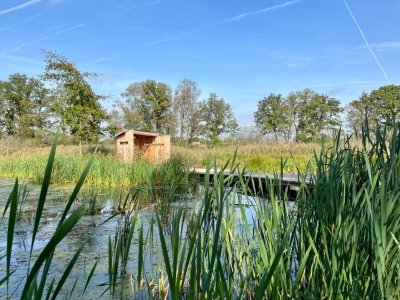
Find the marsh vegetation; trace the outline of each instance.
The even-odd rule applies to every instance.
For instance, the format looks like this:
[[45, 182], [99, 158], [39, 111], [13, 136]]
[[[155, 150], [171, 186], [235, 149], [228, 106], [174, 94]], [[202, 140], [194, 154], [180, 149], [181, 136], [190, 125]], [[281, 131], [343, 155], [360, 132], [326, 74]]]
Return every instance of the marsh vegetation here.
[[[279, 182], [287, 162], [282, 159], [280, 169], [264, 186], [266, 198], [250, 196], [246, 191], [257, 179], [248, 180], [245, 176], [246, 168], [237, 162], [237, 152], [223, 166], [210, 157], [206, 162], [206, 168], [219, 174], [210, 181], [206, 175], [204, 183], [194, 189], [190, 182], [190, 167], [177, 167], [176, 162], [169, 162], [155, 170], [143, 164], [143, 172], [147, 181], [146, 188], [127, 191], [121, 198], [119, 210], [103, 217], [90, 231], [106, 229], [108, 236], [102, 238], [102, 253], [82, 258], [85, 247], [90, 244], [91, 234], [78, 224], [85, 220], [90, 201], [76, 200], [90, 168], [94, 166], [95, 153], [89, 161], [58, 218], [53, 231], [41, 248], [34, 245], [44, 224], [40, 221], [45, 211], [47, 194], [56, 160], [54, 143], [47, 165], [34, 215], [26, 262], [17, 261], [21, 254], [15, 253], [16, 229], [21, 222], [18, 211], [21, 188], [17, 180], [6, 203], [1, 221], [3, 228], [7, 228], [7, 240], [1, 250], [2, 277], [0, 281], [5, 297], [27, 299], [83, 298], [126, 299], [396, 299], [400, 296], [399, 273], [400, 245], [399, 165], [400, 137], [399, 129], [396, 125], [391, 132], [379, 126], [372, 131], [363, 128], [360, 147], [353, 147], [348, 139], [339, 131], [334, 134], [332, 144], [322, 144], [319, 151], [315, 151], [310, 169], [298, 170], [301, 184], [297, 194], [295, 207], [288, 200], [287, 193]], [[63, 259], [68, 262], [63, 268], [55, 267], [60, 257], [56, 255], [62, 241], [69, 239], [77, 229], [82, 241], [75, 244], [74, 252]], [[142, 198], [153, 204], [151, 210], [140, 209]], [[225, 176], [218, 172], [228, 169], [237, 172], [237, 177]], [[169, 180], [167, 185], [160, 189], [160, 178]], [[305, 175], [311, 176], [311, 183], [305, 183]]]

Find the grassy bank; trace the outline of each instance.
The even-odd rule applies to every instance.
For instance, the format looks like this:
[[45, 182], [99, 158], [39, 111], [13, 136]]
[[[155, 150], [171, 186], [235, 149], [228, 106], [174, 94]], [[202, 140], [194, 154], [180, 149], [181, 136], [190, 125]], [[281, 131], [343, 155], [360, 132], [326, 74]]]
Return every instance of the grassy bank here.
[[[190, 148], [172, 147], [172, 161], [179, 161], [184, 164], [190, 164], [195, 167], [205, 167], [209, 154], [220, 169], [237, 149], [236, 161], [242, 165], [246, 165], [247, 170], [272, 173], [280, 171], [282, 159], [287, 161], [283, 168], [283, 173], [297, 173], [297, 170], [304, 171], [308, 168], [315, 168], [315, 163], [313, 159], [313, 150], [319, 151], [321, 145], [313, 144], [300, 144], [280, 143], [276, 144], [259, 144], [239, 146], [222, 146], [211, 149], [199, 148]], [[118, 161], [115, 147], [109, 145], [102, 147], [94, 162], [91, 170], [86, 179], [86, 183], [94, 186], [117, 187], [145, 184], [147, 182], [143, 166], [143, 162], [139, 159], [130, 164], [122, 163]], [[7, 178], [13, 178], [17, 177], [31, 179], [33, 183], [41, 183], [43, 173], [47, 160], [48, 147], [35, 147], [31, 148], [23, 147], [18, 149], [14, 148], [9, 154], [5, 154], [0, 157], [0, 177]], [[78, 148], [73, 146], [58, 146], [58, 153], [54, 163], [51, 184], [68, 184], [77, 182], [79, 176], [82, 172], [90, 154], [79, 155]], [[156, 165], [148, 164], [148, 168], [157, 169]]]
[[[86, 184], [111, 187], [118, 187], [132, 185], [137, 185], [145, 183], [146, 179], [142, 162], [140, 160], [132, 164], [124, 164], [119, 162], [117, 158], [111, 155], [103, 156], [99, 155], [96, 159], [89, 174], [86, 179]], [[7, 156], [0, 157], [0, 177], [11, 178], [17, 177], [30, 179], [35, 183], [40, 183], [43, 176], [43, 171], [46, 165], [47, 159], [45, 153], [40, 153], [21, 155], [17, 152]], [[85, 155], [81, 156], [77, 154], [65, 153], [61, 152], [55, 159], [51, 179], [51, 183], [56, 184], [67, 184], [77, 182], [87, 162], [89, 155]]]

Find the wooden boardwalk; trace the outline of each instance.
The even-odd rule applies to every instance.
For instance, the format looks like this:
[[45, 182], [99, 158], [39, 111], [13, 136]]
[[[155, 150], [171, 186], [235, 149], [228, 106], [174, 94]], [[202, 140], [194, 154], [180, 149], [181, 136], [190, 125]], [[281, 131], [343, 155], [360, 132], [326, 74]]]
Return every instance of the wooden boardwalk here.
[[[282, 176], [279, 174], [266, 173], [252, 172], [246, 172], [243, 177], [247, 185], [247, 188], [251, 195], [266, 196], [269, 192], [268, 187], [271, 187], [270, 183], [271, 179], [276, 190], [287, 191], [288, 196], [290, 200], [295, 200], [296, 196], [301, 184], [301, 180], [297, 174], [283, 174]], [[197, 168], [192, 171], [199, 175], [200, 180], [204, 182], [204, 178], [206, 175], [206, 169]], [[240, 173], [234, 172], [231, 184], [237, 182]], [[215, 175], [214, 170], [210, 170], [209, 177], [211, 182]], [[305, 177], [305, 183], [310, 186], [311, 179], [310, 177]], [[232, 174], [230, 171], [224, 171], [224, 177], [226, 178]]]

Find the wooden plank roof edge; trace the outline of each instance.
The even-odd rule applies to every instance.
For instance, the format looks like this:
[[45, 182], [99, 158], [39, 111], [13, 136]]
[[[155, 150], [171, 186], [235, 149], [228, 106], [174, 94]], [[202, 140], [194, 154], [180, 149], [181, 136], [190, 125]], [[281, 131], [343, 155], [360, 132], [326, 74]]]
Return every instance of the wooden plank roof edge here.
[[122, 130], [116, 133], [115, 136], [116, 137], [117, 137], [122, 134], [127, 132], [129, 130], [125, 129], [122, 129]]
[[155, 133], [146, 132], [140, 131], [135, 131], [134, 129], [134, 135], [150, 136], [159, 136], [159, 134]]
[[[154, 133], [146, 132], [133, 130], [134, 136], [136, 135], [145, 136], [150, 136], [155, 137], [160, 135], [156, 133]], [[117, 137], [129, 131], [128, 129], [122, 129], [122, 130], [116, 133], [115, 136], [116, 137]]]

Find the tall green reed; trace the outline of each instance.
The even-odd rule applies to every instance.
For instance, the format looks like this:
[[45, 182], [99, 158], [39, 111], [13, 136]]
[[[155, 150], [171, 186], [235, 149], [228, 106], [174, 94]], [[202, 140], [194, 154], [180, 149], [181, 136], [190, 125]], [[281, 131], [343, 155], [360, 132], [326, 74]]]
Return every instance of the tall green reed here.
[[[6, 203], [3, 215], [1, 221], [3, 221], [8, 211], [8, 225], [6, 255], [0, 259], [6, 259], [6, 275], [0, 279], [0, 284], [6, 283], [7, 287], [7, 298], [14, 298], [15, 294], [22, 299], [55, 299], [60, 296], [60, 293], [68, 279], [70, 272], [74, 267], [85, 244], [85, 242], [78, 248], [60, 277], [49, 277], [51, 267], [54, 260], [54, 253], [58, 244], [67, 236], [82, 217], [86, 210], [86, 203], [82, 204], [71, 212], [71, 208], [88, 174], [96, 153], [93, 153], [88, 162], [74, 188], [66, 204], [54, 233], [44, 247], [39, 253], [35, 253], [34, 248], [36, 237], [40, 229], [40, 221], [42, 217], [46, 201], [48, 189], [51, 181], [51, 176], [54, 165], [58, 134], [56, 134], [50, 153], [42, 182], [39, 198], [37, 202], [36, 213], [33, 224], [28, 262], [26, 266], [26, 273], [25, 278], [21, 280], [14, 291], [9, 291], [9, 283], [21, 279], [12, 277], [17, 269], [11, 270], [11, 259], [13, 255], [13, 247], [15, 226], [17, 221], [19, 194], [24, 192], [24, 186], [20, 187], [17, 178], [13, 189]], [[86, 290], [92, 277], [97, 264], [95, 263], [86, 281], [84, 291]], [[74, 283], [70, 292], [69, 297], [71, 297], [78, 281], [78, 277]]]
[[[350, 141], [341, 131], [335, 132], [331, 146], [313, 154], [312, 171], [299, 172], [299, 187], [294, 210], [289, 203], [289, 190], [282, 185], [286, 161], [281, 160], [280, 172], [268, 179], [247, 177], [245, 169], [236, 164], [236, 155], [220, 168], [209, 158], [204, 182], [196, 192], [196, 197], [192, 202], [184, 201], [172, 206], [173, 201], [184, 199], [191, 182], [189, 168], [179, 168], [166, 164], [156, 171], [143, 165], [144, 174], [149, 182], [144, 194], [155, 204], [154, 218], [147, 226], [139, 217], [141, 213], [136, 207], [122, 219], [114, 237], [109, 237], [109, 286], [111, 297], [117, 298], [117, 289], [127, 276], [135, 281], [132, 293], [138, 298], [145, 293], [149, 299], [393, 299], [400, 297], [399, 273], [400, 245], [400, 184], [398, 179], [400, 174], [400, 132], [397, 124], [392, 131], [378, 126], [371, 132], [367, 126], [362, 130], [362, 148], [352, 147]], [[33, 287], [23, 288], [27, 299], [44, 295], [41, 276], [33, 266], [34, 277], [27, 277]], [[9, 217], [8, 237], [12, 240], [17, 199], [17, 183], [8, 201]], [[57, 285], [53, 279], [47, 295], [58, 292], [71, 271], [68, 267]], [[0, 282], [7, 282], [13, 275], [9, 260], [12, 248], [8, 245], [6, 258], [7, 272]], [[79, 208], [73, 218], [60, 222], [66, 233], [82, 213]], [[132, 256], [132, 240], [135, 244], [137, 257], [135, 266], [128, 263]], [[263, 198], [254, 195], [249, 187], [261, 187]], [[52, 248], [46, 249], [46, 257], [50, 258], [58, 240], [53, 240]], [[39, 255], [41, 263], [46, 271], [49, 267], [46, 260]], [[79, 248], [71, 262], [72, 267], [82, 248]], [[136, 203], [124, 199], [124, 203]], [[63, 237], [57, 230], [57, 237]]]

